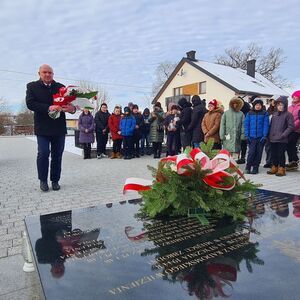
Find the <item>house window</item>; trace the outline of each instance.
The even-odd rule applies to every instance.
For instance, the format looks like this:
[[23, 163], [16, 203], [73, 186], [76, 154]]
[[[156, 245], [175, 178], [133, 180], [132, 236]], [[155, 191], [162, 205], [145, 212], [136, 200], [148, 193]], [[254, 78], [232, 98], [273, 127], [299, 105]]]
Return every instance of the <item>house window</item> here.
[[200, 82], [199, 85], [199, 94], [205, 94], [206, 92], [206, 81], [202, 82]]
[[174, 88], [174, 96], [182, 95], [183, 90], [182, 87], [177, 87], [179, 88]]
[[191, 84], [183, 86], [183, 94], [186, 95], [198, 95], [199, 93], [199, 85], [198, 83], [194, 83], [192, 84]]

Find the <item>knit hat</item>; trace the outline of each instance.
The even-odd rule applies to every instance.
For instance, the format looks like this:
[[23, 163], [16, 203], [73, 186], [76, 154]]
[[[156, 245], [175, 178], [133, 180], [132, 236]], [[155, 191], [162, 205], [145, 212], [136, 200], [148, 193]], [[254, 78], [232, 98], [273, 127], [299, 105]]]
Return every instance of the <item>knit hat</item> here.
[[157, 107], [161, 108], [161, 103], [160, 102], [156, 102], [154, 105], [154, 107]]
[[136, 104], [135, 103], [132, 107], [132, 111], [134, 109], [139, 109], [138, 105]]
[[129, 112], [129, 114], [131, 110], [130, 109], [127, 105], [125, 108], [124, 106], [124, 113]]
[[208, 104], [209, 105], [210, 105], [214, 106], [215, 110], [218, 106], [218, 103], [216, 99], [211, 100]]
[[257, 98], [258, 98], [258, 95], [252, 95], [249, 99], [250, 104], [251, 103]]
[[257, 98], [252, 102], [252, 104], [254, 108], [256, 104], [261, 104], [259, 105], [263, 106], [263, 101], [261, 99]]
[[149, 108], [145, 108], [143, 112], [143, 115], [149, 115], [150, 113], [150, 112]]
[[297, 90], [299, 91], [295, 91], [292, 95], [292, 99], [294, 97], [300, 97], [300, 90]]
[[185, 108], [186, 107], [188, 102], [186, 98], [182, 97], [184, 98], [182, 98], [178, 101], [178, 105], [182, 108]]

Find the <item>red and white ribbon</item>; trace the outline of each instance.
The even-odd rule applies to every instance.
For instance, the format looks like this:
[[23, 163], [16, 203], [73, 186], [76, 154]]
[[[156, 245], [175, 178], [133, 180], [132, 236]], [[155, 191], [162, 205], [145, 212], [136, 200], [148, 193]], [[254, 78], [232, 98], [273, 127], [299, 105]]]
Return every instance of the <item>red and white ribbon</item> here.
[[125, 195], [126, 191], [132, 190], [133, 191], [141, 191], [150, 190], [153, 182], [150, 180], [143, 179], [139, 178], [135, 178], [131, 177], [126, 179], [125, 184], [123, 188], [123, 192]]
[[[161, 162], [168, 162], [174, 165], [176, 170], [179, 175], [190, 175], [190, 170], [194, 170], [196, 162], [200, 163], [202, 170], [210, 170], [211, 172], [205, 176], [203, 180], [205, 183], [213, 188], [224, 190], [229, 190], [233, 189], [236, 183], [233, 173], [237, 173], [241, 178], [245, 179], [243, 173], [239, 168], [234, 160], [230, 155], [228, 151], [224, 149], [219, 152], [212, 160], [203, 152], [198, 148], [196, 148], [191, 151], [189, 157], [185, 153], [175, 156], [171, 156], [161, 159]], [[151, 189], [152, 181], [136, 178], [128, 178], [124, 186], [124, 193], [128, 190], [140, 191], [147, 190]], [[227, 172], [228, 168], [232, 170], [232, 173]], [[225, 183], [225, 180], [229, 178], [232, 179]]]

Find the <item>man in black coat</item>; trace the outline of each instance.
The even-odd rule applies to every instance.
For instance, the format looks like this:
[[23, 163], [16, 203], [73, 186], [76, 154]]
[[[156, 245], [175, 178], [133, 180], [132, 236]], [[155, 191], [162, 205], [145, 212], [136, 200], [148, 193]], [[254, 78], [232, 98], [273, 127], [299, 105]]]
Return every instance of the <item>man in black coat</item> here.
[[[75, 113], [76, 109], [73, 105], [70, 104], [62, 107], [61, 106], [53, 105], [53, 95], [56, 94], [63, 85], [60, 83], [53, 80], [53, 69], [48, 65], [42, 65], [39, 69], [38, 73], [41, 78], [37, 81], [31, 82], [27, 84], [26, 99], [27, 108], [34, 111], [34, 130], [37, 137], [38, 150], [37, 159], [37, 163], [38, 177], [40, 181], [40, 187], [42, 191], [48, 191], [49, 189], [47, 181], [48, 177], [49, 161], [49, 156], [51, 152], [50, 180], [52, 181], [52, 186], [53, 190], [59, 190], [60, 188], [59, 182], [61, 173], [62, 156], [64, 149], [66, 131], [66, 125], [65, 112]], [[60, 111], [60, 117], [56, 119], [53, 119], [47, 114], [52, 111]]]
[[202, 120], [204, 116], [207, 112], [207, 110], [205, 107], [204, 103], [203, 103], [198, 95], [194, 95], [192, 98], [193, 111], [192, 112], [191, 122], [189, 126], [188, 125], [188, 130], [192, 132], [192, 143], [194, 148], [199, 148], [200, 144], [200, 142], [204, 141], [204, 135], [201, 126]]
[[192, 113], [191, 103], [186, 100], [186, 98], [181, 98], [178, 103], [178, 104], [181, 109], [180, 118], [176, 123], [179, 129], [180, 127], [181, 144], [184, 150], [187, 146], [191, 146], [192, 134], [192, 133], [189, 129], [189, 124], [190, 126]]
[[98, 159], [105, 158], [107, 157], [106, 152], [106, 145], [108, 141], [108, 136], [109, 130], [108, 121], [110, 114], [108, 111], [106, 103], [102, 103], [100, 107], [100, 109], [95, 115], [95, 121], [96, 129], [95, 127], [96, 132], [97, 150], [97, 157]]

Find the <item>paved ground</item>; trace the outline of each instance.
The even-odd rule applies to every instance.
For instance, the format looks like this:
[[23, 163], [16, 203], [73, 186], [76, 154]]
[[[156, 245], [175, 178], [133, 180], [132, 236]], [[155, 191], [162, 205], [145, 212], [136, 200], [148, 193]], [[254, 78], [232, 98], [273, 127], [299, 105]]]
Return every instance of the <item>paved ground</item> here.
[[[21, 234], [24, 229], [23, 219], [27, 215], [49, 213], [79, 207], [85, 207], [137, 197], [135, 193], [126, 196], [122, 196], [122, 187], [126, 177], [138, 177], [150, 179], [150, 174], [147, 170], [147, 164], [155, 165], [156, 161], [149, 157], [129, 161], [102, 159], [83, 160], [79, 155], [65, 152], [63, 162], [63, 168], [61, 184], [62, 189], [58, 192], [50, 191], [46, 193], [41, 192], [37, 181], [35, 160], [36, 154], [36, 145], [34, 141], [19, 137], [0, 137], [0, 271], [1, 275], [0, 288], [0, 299], [40, 299], [40, 289], [36, 273], [26, 274], [22, 272], [23, 260], [21, 255], [22, 245]], [[264, 184], [263, 188], [278, 191], [296, 194], [300, 194], [300, 172], [293, 172], [282, 178], [266, 175], [266, 170], [262, 169], [260, 174], [248, 176], [256, 182]]]

